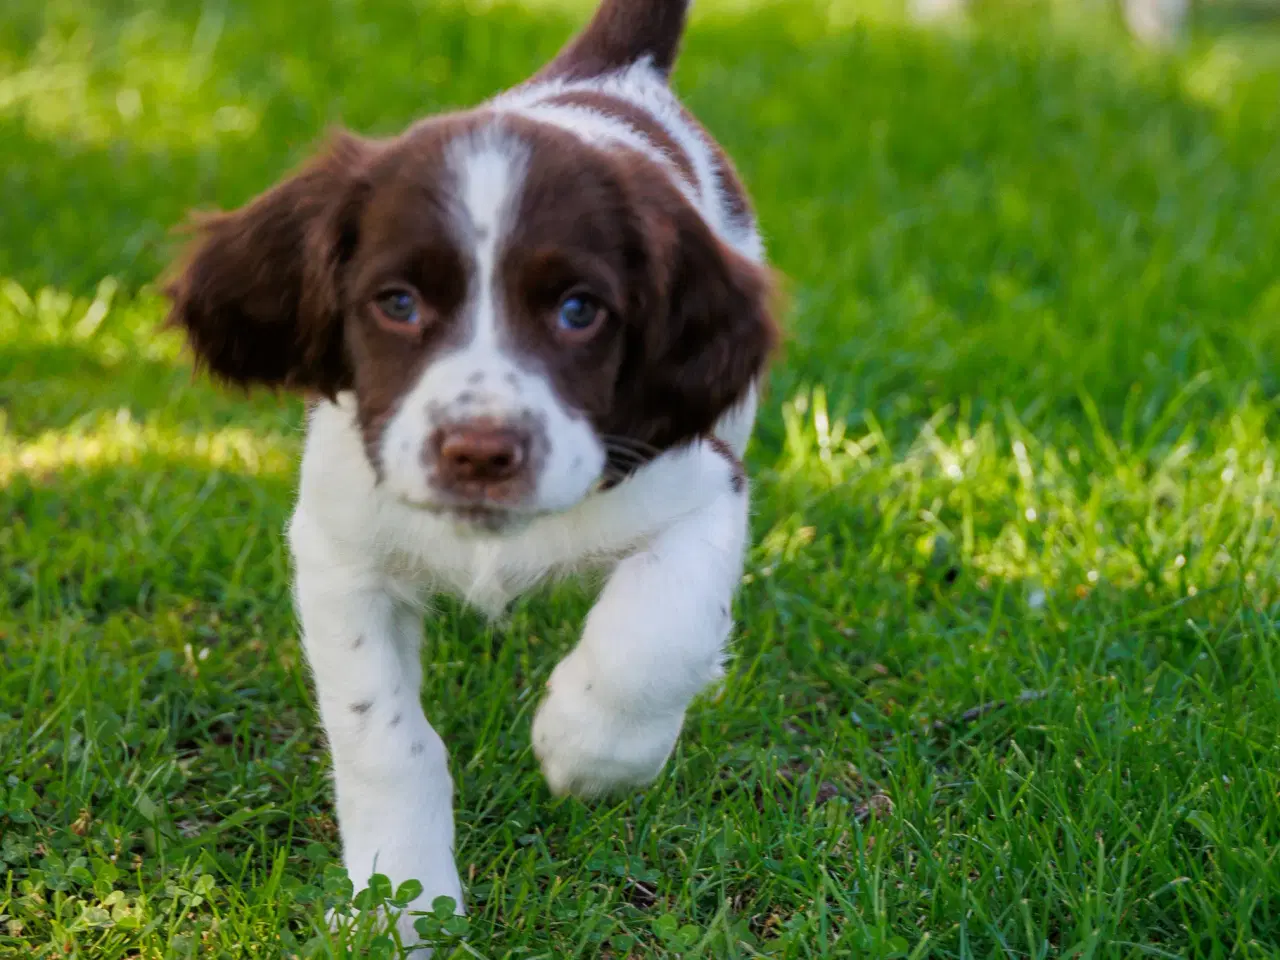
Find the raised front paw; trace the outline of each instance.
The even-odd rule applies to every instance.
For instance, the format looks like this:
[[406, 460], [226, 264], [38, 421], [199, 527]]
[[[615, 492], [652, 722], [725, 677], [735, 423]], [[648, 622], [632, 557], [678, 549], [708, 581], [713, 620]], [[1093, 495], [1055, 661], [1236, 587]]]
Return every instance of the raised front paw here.
[[616, 789], [641, 786], [655, 780], [673, 749], [683, 722], [683, 712], [656, 715], [622, 710], [597, 688], [579, 660], [572, 654], [554, 670], [548, 685], [550, 693], [536, 714], [532, 727], [533, 747], [553, 794], [593, 797]]

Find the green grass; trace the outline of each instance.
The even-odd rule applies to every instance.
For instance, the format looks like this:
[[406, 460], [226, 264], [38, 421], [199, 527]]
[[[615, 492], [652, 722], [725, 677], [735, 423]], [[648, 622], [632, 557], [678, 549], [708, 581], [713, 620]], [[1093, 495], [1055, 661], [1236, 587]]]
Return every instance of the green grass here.
[[[424, 704], [450, 747], [458, 790], [459, 856], [472, 907], [466, 942], [447, 936], [441, 957], [1280, 957], [1280, 428], [1280, 25], [1213, 14], [1187, 49], [1169, 58], [1134, 51], [1115, 22], [988, 1], [969, 24], [938, 33], [912, 30], [885, 4], [701, 0], [677, 85], [742, 166], [791, 294], [790, 338], [753, 445], [756, 544], [739, 605], [735, 662], [725, 685], [696, 706], [673, 764], [650, 791], [596, 805], [550, 798], [528, 749], [528, 724], [544, 678], [573, 641], [591, 597], [574, 586], [529, 597], [496, 627], [447, 600], [428, 627]], [[298, 403], [225, 394], [192, 377], [151, 285], [174, 248], [167, 232], [190, 207], [241, 203], [302, 158], [331, 122], [390, 133], [424, 112], [474, 101], [525, 75], [580, 22], [584, 5], [272, 0], [9, 0], [0, 22], [0, 957], [386, 956], [376, 929], [327, 934], [325, 908], [343, 901], [325, 753], [294, 628], [281, 530], [290, 508], [302, 417]]]

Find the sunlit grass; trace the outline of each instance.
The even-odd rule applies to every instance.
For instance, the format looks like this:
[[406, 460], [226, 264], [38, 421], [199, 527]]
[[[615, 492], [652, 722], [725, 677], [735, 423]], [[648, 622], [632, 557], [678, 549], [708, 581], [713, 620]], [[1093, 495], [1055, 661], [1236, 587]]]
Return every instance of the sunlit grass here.
[[[700, 0], [676, 83], [743, 168], [792, 299], [787, 345], [752, 445], [755, 545], [745, 574], [730, 676], [695, 707], [672, 768], [650, 791], [595, 806], [549, 798], [528, 751], [528, 720], [552, 665], [575, 640], [589, 597], [574, 585], [531, 596], [495, 627], [445, 598], [427, 628], [424, 704], [452, 750], [471, 929], [437, 954], [462, 957], [1272, 957], [1280, 946], [1280, 596], [1277, 369], [1280, 346], [1280, 31], [1262, 20], [1199, 35], [1173, 56], [1136, 51], [1112, 19], [1075, 4], [986, 0], [967, 20], [930, 32], [904, 22], [898, 2]], [[170, 231], [190, 207], [240, 204], [298, 161], [333, 122], [387, 134], [429, 110], [477, 101], [522, 76], [563, 41], [590, 1], [290, 4], [19, 0], [0, 16], [0, 911], [0, 957], [380, 957], [390, 948], [370, 926], [329, 935], [323, 915], [349, 898], [339, 870], [326, 757], [297, 642], [283, 539], [303, 430], [299, 400], [218, 390], [192, 375], [154, 284], [177, 245]]]
[[[881, 501], [912, 505], [920, 534], [913, 547], [932, 566], [960, 566], [989, 581], [1021, 581], [1038, 608], [1055, 595], [1061, 603], [1080, 599], [1097, 589], [1137, 590], [1149, 597], [1194, 596], [1200, 591], [1244, 584], [1258, 589], [1253, 599], [1264, 607], [1273, 601], [1280, 559], [1272, 541], [1280, 526], [1280, 485], [1276, 481], [1277, 446], [1266, 429], [1275, 411], [1247, 396], [1222, 420], [1167, 432], [1179, 419], [1179, 404], [1162, 411], [1156, 428], [1143, 435], [1114, 437], [1098, 421], [1087, 421], [1073, 442], [1036, 437], [1010, 409], [984, 423], [941, 410], [904, 450], [894, 450], [874, 419], [857, 427], [842, 420], [832, 421], [823, 391], [783, 405], [786, 440], [776, 468], [777, 507], [816, 501], [824, 513], [833, 499], [852, 505]], [[802, 505], [794, 521], [804, 524]]]
[[229, 470], [250, 475], [273, 474], [284, 477], [291, 475], [296, 461], [296, 443], [274, 442], [245, 427], [185, 435], [150, 424], [137, 424], [126, 407], [113, 414], [105, 414], [89, 429], [73, 433], [47, 432], [28, 442], [12, 443], [0, 435], [0, 483], [11, 482], [19, 475], [41, 482], [54, 483], [59, 472], [73, 470], [91, 470], [105, 467], [142, 466], [151, 458], [184, 462], [194, 467], [211, 470]]
[[123, 138], [137, 147], [203, 147], [245, 139], [255, 133], [261, 120], [259, 107], [219, 90], [210, 74], [211, 59], [222, 39], [222, 16], [212, 7], [192, 32], [183, 24], [157, 17], [137, 16], [109, 38], [92, 29], [58, 30], [56, 26], [41, 37], [22, 65], [0, 79], [0, 114], [21, 121], [31, 134], [52, 140], [102, 147]]

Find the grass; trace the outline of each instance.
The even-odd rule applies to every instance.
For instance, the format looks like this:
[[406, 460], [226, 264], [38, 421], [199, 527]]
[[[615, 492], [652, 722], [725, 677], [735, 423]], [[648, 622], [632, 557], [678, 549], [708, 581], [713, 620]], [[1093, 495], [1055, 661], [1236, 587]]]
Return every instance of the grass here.
[[[551, 799], [528, 751], [528, 725], [543, 679], [575, 639], [590, 594], [573, 586], [530, 597], [496, 626], [446, 600], [428, 627], [424, 703], [452, 751], [469, 923], [440, 931], [440, 957], [1280, 957], [1280, 481], [1280, 272], [1280, 26], [1215, 13], [1185, 51], [1166, 57], [1134, 51], [1112, 19], [991, 0], [969, 24], [931, 33], [909, 28], [887, 4], [702, 1], [677, 85], [742, 165], [792, 296], [791, 335], [753, 446], [756, 542], [739, 605], [735, 662], [725, 685], [695, 706], [675, 761], [652, 790], [597, 805]], [[328, 934], [323, 913], [351, 896], [339, 870], [326, 758], [295, 633], [281, 530], [290, 508], [302, 414], [297, 402], [227, 395], [191, 377], [151, 283], [174, 249], [167, 231], [191, 206], [239, 204], [298, 161], [333, 121], [390, 133], [425, 111], [472, 102], [524, 76], [581, 21], [582, 4], [322, 2], [10, 0], [0, 21], [0, 854], [0, 957], [389, 957], [389, 943], [366, 925]]]

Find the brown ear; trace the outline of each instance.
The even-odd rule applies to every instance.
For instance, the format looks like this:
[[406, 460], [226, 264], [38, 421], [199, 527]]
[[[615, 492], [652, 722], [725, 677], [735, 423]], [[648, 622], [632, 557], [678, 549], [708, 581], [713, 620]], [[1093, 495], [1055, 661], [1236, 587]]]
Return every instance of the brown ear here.
[[645, 56], [663, 76], [669, 75], [676, 60], [691, 0], [603, 0], [589, 25], [532, 79], [538, 80], [588, 78], [629, 67]]
[[184, 329], [200, 364], [222, 380], [245, 386], [264, 385], [333, 394], [349, 384], [350, 374], [343, 343], [338, 268], [354, 248], [356, 216], [362, 192], [359, 174], [372, 148], [364, 142], [345, 134], [335, 138], [321, 158], [239, 210], [207, 216], [195, 222], [199, 237], [166, 292], [172, 303], [167, 323]]
[[621, 400], [639, 420], [628, 433], [664, 449], [710, 433], [720, 417], [745, 397], [750, 387], [761, 378], [780, 337], [775, 315], [775, 288], [770, 270], [745, 258], [716, 237], [698, 214], [681, 199], [674, 225], [660, 231], [659, 245], [666, 248], [656, 267], [665, 291], [659, 298], [658, 316], [649, 316], [640, 335], [642, 362], [630, 357], [623, 378], [628, 381]]

